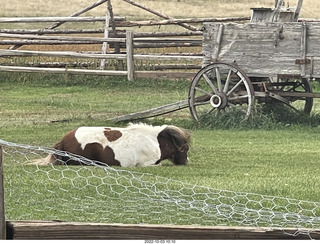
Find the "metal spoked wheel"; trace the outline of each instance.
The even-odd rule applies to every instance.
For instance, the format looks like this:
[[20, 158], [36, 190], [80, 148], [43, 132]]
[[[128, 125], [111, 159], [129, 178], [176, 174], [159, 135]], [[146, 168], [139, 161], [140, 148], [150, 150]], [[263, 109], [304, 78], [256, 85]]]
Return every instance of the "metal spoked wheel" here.
[[188, 99], [190, 112], [193, 118], [198, 121], [204, 116], [217, 116], [223, 113], [239, 112], [244, 119], [249, 118], [254, 106], [254, 91], [250, 80], [246, 74], [236, 65], [219, 62], [216, 62], [203, 68], [197, 73], [192, 82], [189, 91], [189, 95]]

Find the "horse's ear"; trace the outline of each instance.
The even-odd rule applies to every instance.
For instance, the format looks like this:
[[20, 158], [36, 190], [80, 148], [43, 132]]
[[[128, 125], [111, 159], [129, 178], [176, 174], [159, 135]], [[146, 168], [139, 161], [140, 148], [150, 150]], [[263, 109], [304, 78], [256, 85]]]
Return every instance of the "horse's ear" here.
[[190, 133], [185, 130], [184, 129], [172, 126], [168, 126], [163, 132], [170, 138], [174, 145], [178, 150], [187, 150], [189, 149], [190, 139]]

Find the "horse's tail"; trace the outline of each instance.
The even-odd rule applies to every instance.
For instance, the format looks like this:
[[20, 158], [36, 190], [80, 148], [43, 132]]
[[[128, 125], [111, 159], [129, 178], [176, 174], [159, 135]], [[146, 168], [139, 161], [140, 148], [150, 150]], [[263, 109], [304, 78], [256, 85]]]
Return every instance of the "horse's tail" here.
[[43, 158], [36, 159], [32, 161], [29, 163], [27, 164], [32, 165], [46, 165], [53, 164], [55, 160], [55, 158], [53, 154], [49, 154], [47, 157]]
[[[59, 162], [60, 156], [50, 153], [47, 157], [36, 159], [32, 161], [29, 163], [27, 164], [34, 165], [40, 165], [59, 164]], [[62, 142], [60, 141], [54, 145], [54, 148], [58, 150], [62, 150], [63, 148]]]

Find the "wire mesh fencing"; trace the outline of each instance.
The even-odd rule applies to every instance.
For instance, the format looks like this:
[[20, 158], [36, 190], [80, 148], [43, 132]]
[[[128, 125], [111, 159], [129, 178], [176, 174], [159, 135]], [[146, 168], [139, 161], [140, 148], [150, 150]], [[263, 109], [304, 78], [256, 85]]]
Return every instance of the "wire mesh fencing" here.
[[[315, 202], [244, 192], [239, 192], [214, 189], [204, 186], [194, 185], [177, 180], [158, 176], [148, 173], [136, 172], [129, 168], [112, 167], [75, 155], [53, 149], [19, 144], [0, 140], [0, 144], [3, 148], [3, 160], [5, 195], [5, 212], [7, 220], [51, 220], [135, 224], [205, 225], [215, 226], [220, 225], [283, 228], [296, 228], [297, 232], [293, 235], [307, 234], [320, 229], [320, 202]], [[66, 156], [71, 160], [80, 162], [81, 166], [71, 166], [62, 161], [58, 164], [52, 164], [44, 166], [32, 164], [33, 160], [46, 156], [50, 154], [54, 155], [57, 161]]]

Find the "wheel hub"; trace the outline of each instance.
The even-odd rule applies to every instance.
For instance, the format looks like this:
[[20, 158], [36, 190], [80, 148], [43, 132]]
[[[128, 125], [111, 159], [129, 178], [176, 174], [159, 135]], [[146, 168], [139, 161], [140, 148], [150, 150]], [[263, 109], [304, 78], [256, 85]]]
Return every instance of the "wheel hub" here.
[[222, 109], [226, 107], [227, 103], [227, 98], [225, 94], [223, 93], [218, 93], [211, 96], [210, 101], [211, 106], [215, 108], [219, 108]]

